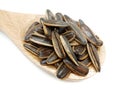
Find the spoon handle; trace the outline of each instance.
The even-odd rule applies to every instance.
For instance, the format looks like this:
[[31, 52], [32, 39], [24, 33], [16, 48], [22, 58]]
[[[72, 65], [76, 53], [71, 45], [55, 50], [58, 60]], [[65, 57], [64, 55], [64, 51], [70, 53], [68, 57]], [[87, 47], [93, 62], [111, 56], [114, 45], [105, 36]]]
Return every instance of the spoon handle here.
[[34, 20], [36, 16], [36, 15], [29, 14], [25, 14], [12, 12], [1, 10], [0, 11], [0, 28], [4, 29], [6, 29], [1, 31], [6, 32], [17, 32], [19, 31], [15, 29], [21, 29], [19, 28], [23, 29], [21, 28], [26, 26], [27, 25], [28, 25], [29, 22], [31, 22], [31, 20]]
[[19, 37], [24, 37], [24, 35], [27, 29], [31, 23], [35, 21], [35, 20], [38, 16], [39, 15], [25, 14], [12, 12], [1, 10], [0, 11], [0, 31], [1, 31], [6, 34], [9, 38], [14, 39], [12, 38], [17, 39]]

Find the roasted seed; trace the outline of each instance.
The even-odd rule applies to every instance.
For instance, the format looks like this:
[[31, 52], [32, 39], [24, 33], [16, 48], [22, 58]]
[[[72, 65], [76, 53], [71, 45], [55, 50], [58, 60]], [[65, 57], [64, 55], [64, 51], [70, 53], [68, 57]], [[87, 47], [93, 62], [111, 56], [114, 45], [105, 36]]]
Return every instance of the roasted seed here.
[[[57, 19], [55, 20], [62, 21], [63, 21], [63, 15], [60, 13], [56, 13], [55, 18]], [[58, 33], [60, 34], [64, 32], [65, 32], [65, 28], [63, 27], [57, 27]]]
[[34, 30], [33, 28], [40, 23], [38, 22], [34, 22], [28, 29], [26, 33], [25, 32], [25, 36], [24, 40], [27, 41], [28, 41], [30, 37]]
[[68, 68], [64, 63], [61, 63], [57, 69], [57, 75], [56, 76], [61, 79], [62, 79], [68, 76], [70, 73], [71, 72]]
[[44, 25], [54, 27], [68, 27], [68, 24], [67, 23], [63, 21], [53, 20], [44, 20], [43, 24], [44, 22]]
[[42, 17], [41, 19], [40, 17], [40, 22], [43, 26], [43, 23], [46, 19]]
[[48, 38], [46, 36], [37, 32], [33, 32], [32, 34], [33, 36], [37, 36], [43, 38]]
[[67, 39], [65, 36], [61, 35], [60, 38], [63, 46], [67, 54], [70, 58], [75, 64], [75, 65], [79, 66], [79, 64], [77, 58], [73, 52], [68, 40]]
[[83, 45], [86, 45], [87, 43], [87, 41], [83, 34], [82, 30], [75, 24], [71, 23], [69, 23], [70, 26], [76, 34], [76, 37], [81, 41], [79, 42]]
[[28, 43], [26, 43], [22, 46], [24, 46], [24, 48], [30, 52], [35, 55], [38, 55], [38, 50], [37, 52], [38, 48]]
[[88, 67], [83, 64], [79, 62], [79, 66], [77, 66], [67, 58], [63, 60], [63, 61], [68, 68], [74, 73], [78, 75], [83, 76], [87, 75], [89, 71]]
[[98, 41], [100, 46], [101, 45], [102, 46], [103, 45], [103, 41], [96, 35], [95, 36]]
[[38, 48], [42, 48], [42, 46], [33, 42], [29, 41], [30, 42], [26, 42]]
[[[44, 34], [50, 38], [51, 38], [51, 28], [46, 26], [45, 24], [44, 26], [44, 22], [47, 20], [43, 18], [40, 18], [40, 22], [42, 23], [43, 27]], [[48, 16], [48, 19], [51, 20], [52, 20], [51, 15], [50, 17]], [[50, 14], [48, 9], [47, 13], [48, 11], [47, 15], [48, 15]]]
[[100, 66], [100, 62], [98, 54], [96, 49], [94, 45], [90, 44], [87, 44], [87, 48], [89, 56], [96, 71], [99, 72], [100, 72], [101, 67]]
[[56, 20], [63, 21], [63, 15], [60, 13], [56, 13], [55, 16]]
[[44, 34], [50, 38], [51, 38], [51, 28], [46, 26], [46, 25], [43, 24], [43, 26]]
[[82, 31], [85, 35], [88, 40], [88, 41], [97, 46], [101, 46], [103, 43], [96, 38], [95, 35], [90, 28], [86, 25], [84, 23], [81, 19], [80, 21], [79, 19], [80, 27], [82, 30]]
[[34, 22], [28, 29], [28, 31], [25, 33], [29, 33], [29, 31], [30, 29], [39, 24], [39, 22]]
[[43, 28], [42, 24], [40, 24], [36, 25], [33, 29], [35, 29], [33, 30], [41, 34], [44, 34], [43, 29]]
[[59, 34], [55, 31], [53, 31], [52, 34], [52, 41], [54, 49], [59, 58], [65, 58], [65, 56], [66, 56], [62, 45], [61, 44], [60, 38]]
[[30, 41], [31, 41], [40, 45], [51, 47], [53, 47], [51, 40], [49, 40], [49, 39], [36, 36], [32, 36], [30, 39]]
[[52, 12], [48, 9], [46, 11], [46, 16], [48, 20], [55, 20], [55, 18]]
[[66, 15], [64, 15], [64, 18], [65, 22], [72, 23], [76, 24], [76, 20], [75, 22], [73, 19]]

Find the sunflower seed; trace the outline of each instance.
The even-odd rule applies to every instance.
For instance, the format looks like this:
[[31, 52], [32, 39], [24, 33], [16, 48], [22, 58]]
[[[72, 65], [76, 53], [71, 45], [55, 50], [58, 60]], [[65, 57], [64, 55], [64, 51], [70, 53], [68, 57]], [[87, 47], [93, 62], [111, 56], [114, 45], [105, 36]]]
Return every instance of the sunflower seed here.
[[60, 37], [58, 33], [56, 32], [52, 32], [52, 41], [54, 49], [59, 58], [64, 58], [66, 56], [63, 48], [61, 44]]
[[37, 53], [38, 48], [28, 43], [26, 43], [22, 46], [24, 46], [24, 48], [30, 52], [35, 55], [38, 55], [38, 51]]
[[75, 22], [73, 19], [66, 15], [64, 15], [64, 18], [65, 22], [72, 23], [76, 24], [76, 20]]
[[100, 66], [100, 62], [98, 54], [96, 49], [94, 45], [90, 44], [87, 44], [87, 48], [89, 56], [96, 71], [99, 72], [100, 72], [101, 67]]
[[79, 62], [79, 66], [77, 66], [67, 58], [63, 60], [63, 61], [68, 68], [74, 73], [78, 75], [83, 76], [87, 75], [89, 71], [88, 67]]
[[32, 35], [33, 36], [37, 36], [43, 38], [48, 38], [46, 36], [37, 32], [33, 32]]
[[79, 19], [80, 27], [82, 30], [82, 31], [85, 35], [88, 40], [88, 41], [97, 46], [101, 46], [102, 44], [103, 43], [99, 41], [95, 36], [95, 35], [90, 28], [86, 25], [84, 23], [81, 19], [80, 21]]
[[48, 20], [55, 20], [55, 18], [53, 14], [50, 10], [47, 9], [46, 12], [46, 16]]
[[32, 36], [30, 39], [30, 41], [31, 41], [40, 45], [51, 47], [53, 47], [51, 40], [49, 40], [49, 39], [36, 36]]
[[47, 26], [43, 24], [43, 26], [44, 34], [50, 38], [51, 38], [51, 32], [52, 32], [50, 27], [47, 27]]
[[98, 41], [100, 46], [101, 45], [102, 46], [103, 45], [103, 41], [96, 35], [95, 36]]
[[54, 27], [68, 27], [68, 24], [67, 23], [63, 21], [53, 20], [44, 20], [43, 24], [44, 22], [44, 25]]
[[60, 13], [56, 13], [55, 16], [56, 20], [63, 21], [63, 15]]
[[67, 54], [70, 58], [75, 64], [75, 65], [79, 66], [79, 64], [77, 58], [73, 52], [68, 40], [67, 40], [65, 36], [61, 35], [60, 38], [63, 46]]
[[61, 63], [57, 69], [57, 75], [56, 76], [61, 79], [65, 78], [66, 77], [70, 74], [71, 71], [68, 69], [64, 63]]
[[29, 33], [29, 31], [30, 29], [39, 24], [39, 22], [34, 22], [28, 29], [28, 31], [25, 33]]
[[83, 45], [86, 45], [87, 43], [87, 41], [83, 34], [81, 30], [76, 24], [70, 23], [69, 24], [70, 26], [76, 34], [76, 37], [81, 41], [79, 42]]
[[30, 37], [34, 30], [33, 28], [40, 23], [38, 22], [34, 22], [28, 29], [26, 33], [25, 32], [25, 36], [24, 40], [27, 41], [28, 41]]
[[33, 30], [41, 34], [44, 34], [43, 29], [43, 28], [42, 24], [40, 24], [36, 25], [33, 29], [35, 29]]

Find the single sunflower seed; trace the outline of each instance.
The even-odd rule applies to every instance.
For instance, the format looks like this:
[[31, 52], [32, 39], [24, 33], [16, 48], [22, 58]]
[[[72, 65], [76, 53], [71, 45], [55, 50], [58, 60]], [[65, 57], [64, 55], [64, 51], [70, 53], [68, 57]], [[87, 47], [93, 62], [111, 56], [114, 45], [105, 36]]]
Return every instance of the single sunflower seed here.
[[90, 28], [86, 25], [85, 24], [82, 20], [79, 20], [80, 26], [80, 27], [82, 30], [82, 31], [85, 35], [88, 40], [88, 41], [97, 46], [100, 46], [104, 43], [102, 42], [96, 38], [95, 34], [94, 34]]
[[68, 68], [74, 73], [78, 75], [83, 76], [87, 75], [89, 71], [88, 67], [83, 64], [79, 62], [79, 66], [77, 66], [67, 58], [63, 60], [63, 61]]
[[73, 52], [68, 40], [67, 39], [65, 36], [61, 35], [60, 38], [63, 46], [67, 54], [70, 58], [75, 64], [75, 65], [79, 66], [79, 64], [77, 58]]
[[62, 45], [61, 44], [60, 38], [59, 34], [55, 31], [53, 31], [52, 34], [52, 41], [54, 49], [59, 58], [65, 58], [65, 56], [66, 56]]
[[69, 76], [70, 72], [71, 72], [69, 68], [63, 63], [61, 63], [57, 69], [57, 75], [56, 76], [61, 79], [65, 78], [65, 77]]
[[94, 67], [97, 72], [100, 72], [101, 67], [100, 66], [100, 62], [98, 54], [96, 49], [94, 45], [90, 44], [87, 44], [87, 48], [89, 56]]
[[30, 41], [36, 43], [40, 45], [51, 47], [53, 47], [51, 40], [49, 40], [49, 39], [36, 36], [32, 36], [30, 39]]
[[70, 26], [76, 34], [76, 37], [81, 41], [79, 42], [83, 45], [86, 45], [87, 43], [87, 41], [83, 34], [83, 33], [79, 27], [75, 24], [71, 23], [69, 23]]

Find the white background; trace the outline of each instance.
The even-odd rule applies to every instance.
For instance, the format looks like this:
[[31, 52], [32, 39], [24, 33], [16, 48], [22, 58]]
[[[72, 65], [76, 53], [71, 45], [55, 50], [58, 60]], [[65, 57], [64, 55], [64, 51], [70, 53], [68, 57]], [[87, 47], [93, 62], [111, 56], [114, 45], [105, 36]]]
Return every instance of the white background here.
[[44, 89], [61, 90], [106, 90], [110, 89], [113, 90], [120, 90], [119, 81], [120, 83], [120, 29], [120, 4], [119, 0], [41, 0], [0, 0], [0, 9], [5, 10], [17, 12], [28, 13], [40, 14], [44, 14], [46, 9], [51, 9], [54, 13], [58, 11], [69, 15], [76, 20], [80, 18], [85, 21], [85, 23], [89, 26], [103, 39], [105, 47], [106, 47], [106, 57], [104, 65], [102, 67], [102, 71], [94, 76], [88, 79], [80, 81], [80, 80], [75, 82], [63, 81], [56, 78], [39, 69], [26, 58], [16, 47], [4, 34], [0, 32], [0, 90], [40, 90]]

